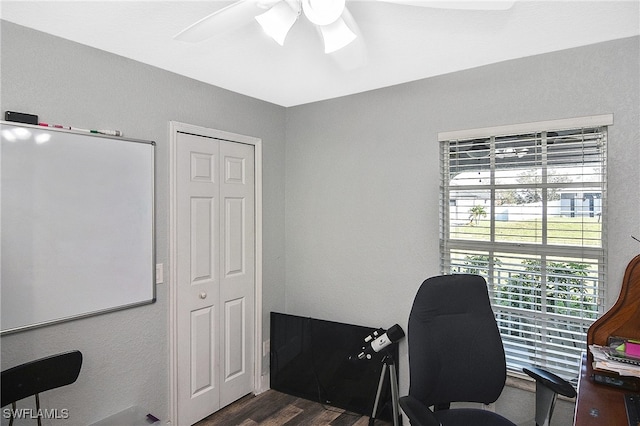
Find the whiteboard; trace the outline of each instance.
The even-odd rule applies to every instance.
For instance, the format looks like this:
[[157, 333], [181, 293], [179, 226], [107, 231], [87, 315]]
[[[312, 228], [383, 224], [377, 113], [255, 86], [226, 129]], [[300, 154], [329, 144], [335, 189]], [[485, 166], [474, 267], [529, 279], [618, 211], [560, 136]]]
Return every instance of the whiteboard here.
[[0, 333], [5, 334], [45, 325], [155, 302], [154, 195], [154, 155], [156, 143], [5, 122], [0, 122], [0, 219], [1, 249], [0, 294], [1, 302]]

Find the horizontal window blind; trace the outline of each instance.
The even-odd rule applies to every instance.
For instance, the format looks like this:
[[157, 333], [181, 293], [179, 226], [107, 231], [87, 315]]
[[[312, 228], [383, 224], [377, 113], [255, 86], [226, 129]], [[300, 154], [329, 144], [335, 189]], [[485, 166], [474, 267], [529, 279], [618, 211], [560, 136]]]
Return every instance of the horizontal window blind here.
[[484, 276], [487, 280], [494, 310], [503, 341], [509, 369], [520, 370], [525, 365], [538, 365], [570, 380], [577, 379], [581, 352], [586, 349], [586, 331], [602, 311], [604, 304], [606, 192], [606, 126], [590, 126], [549, 131], [544, 129], [523, 133], [486, 135], [441, 141], [441, 248], [443, 273], [474, 273]]

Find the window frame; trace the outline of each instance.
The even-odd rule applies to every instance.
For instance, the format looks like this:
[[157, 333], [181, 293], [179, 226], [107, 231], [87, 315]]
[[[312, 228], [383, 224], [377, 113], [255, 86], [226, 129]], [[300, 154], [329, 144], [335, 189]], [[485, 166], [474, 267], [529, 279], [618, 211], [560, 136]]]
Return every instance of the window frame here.
[[[491, 219], [490, 241], [452, 240], [450, 233], [452, 227], [450, 214], [451, 202], [449, 181], [450, 177], [450, 156], [449, 149], [443, 149], [451, 141], [489, 138], [492, 142], [490, 161], [495, 168], [495, 138], [507, 135], [521, 135], [529, 133], [540, 133], [546, 136], [547, 132], [586, 128], [604, 128], [605, 140], [608, 127], [613, 124], [613, 114], [602, 115], [501, 126], [438, 133], [438, 142], [441, 146], [440, 170], [441, 174], [440, 207], [440, 252], [442, 273], [453, 273], [451, 259], [452, 250], [483, 251], [490, 253], [512, 253], [514, 243], [496, 242], [494, 237], [495, 233], [495, 217]], [[601, 246], [594, 248], [583, 246], [575, 250], [573, 254], [582, 254], [587, 257], [598, 259], [597, 302], [596, 318], [585, 320], [585, 328], [603, 313], [606, 302], [605, 280], [607, 260], [606, 225], [607, 221], [606, 206], [606, 142], [605, 143], [603, 167], [601, 229], [600, 234]], [[538, 244], [516, 244], [522, 258], [528, 254], [541, 256], [541, 258], [566, 257], [567, 253], [562, 246], [556, 247], [545, 245], [543, 255]], [[488, 260], [486, 267], [486, 276], [493, 305], [494, 286], [500, 284], [491, 282], [494, 278], [493, 269], [493, 260]], [[496, 215], [496, 184], [492, 173], [492, 181], [485, 186], [491, 193], [489, 208], [492, 214]], [[568, 373], [559, 369], [556, 373], [570, 380], [576, 380], [579, 373], [579, 360], [575, 366], [575, 372]], [[542, 209], [543, 234], [547, 232], [547, 212], [545, 199]], [[536, 317], [551, 318], [556, 314], [552, 312], [531, 310]], [[547, 283], [545, 266], [540, 266], [541, 286]], [[508, 367], [510, 374], [520, 371], [522, 365], [510, 364], [508, 360]], [[536, 365], [549, 368], [543, 356]], [[550, 167], [544, 165], [539, 168], [545, 173]], [[544, 351], [548, 350], [549, 345], [545, 342]], [[584, 344], [586, 347], [586, 329], [584, 329], [585, 340]], [[494, 305], [494, 311], [499, 311], [498, 307]], [[545, 192], [548, 186], [543, 186]], [[495, 314], [499, 317], [500, 311]], [[506, 246], [510, 249], [505, 251]]]

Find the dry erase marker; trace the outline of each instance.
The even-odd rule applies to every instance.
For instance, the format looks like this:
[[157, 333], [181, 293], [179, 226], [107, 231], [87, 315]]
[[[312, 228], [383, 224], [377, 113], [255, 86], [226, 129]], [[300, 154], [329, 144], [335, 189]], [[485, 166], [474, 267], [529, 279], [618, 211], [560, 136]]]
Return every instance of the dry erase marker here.
[[75, 131], [91, 133], [108, 135], [113, 136], [122, 136], [122, 132], [118, 130], [107, 130], [103, 129], [97, 130], [84, 129], [72, 127], [69, 127], [70, 130], [74, 130]]
[[57, 128], [64, 128], [63, 126], [59, 125], [50, 124], [41, 122], [37, 125], [48, 127]]
[[106, 130], [102, 129], [100, 130], [84, 129], [67, 126], [58, 125], [54, 124], [50, 124], [42, 122], [38, 124], [41, 126], [63, 129], [89, 133], [100, 134], [114, 136], [122, 136], [122, 132], [118, 130]]

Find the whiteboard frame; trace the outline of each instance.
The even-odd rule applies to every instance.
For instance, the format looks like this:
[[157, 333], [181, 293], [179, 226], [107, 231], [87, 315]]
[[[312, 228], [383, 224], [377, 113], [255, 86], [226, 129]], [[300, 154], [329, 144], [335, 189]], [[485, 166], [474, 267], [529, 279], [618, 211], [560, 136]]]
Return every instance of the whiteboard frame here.
[[[82, 131], [36, 125], [0, 120], [0, 127], [6, 125], [23, 127], [43, 131], [59, 132], [78, 135], [86, 137], [94, 137], [102, 139], [111, 139], [126, 142], [146, 144], [151, 146], [151, 209], [151, 265], [149, 266], [151, 269], [151, 299], [116, 306], [67, 316], [14, 327], [6, 329], [1, 329], [2, 325], [0, 323], [0, 336], [2, 336], [47, 326], [114, 312], [155, 303], [157, 298], [156, 281], [156, 224], [155, 216], [156, 212], [155, 189], [156, 171], [155, 156], [156, 142], [153, 141], [101, 134], [89, 131]], [[2, 183], [0, 180], [0, 195], [2, 190]], [[3, 256], [0, 250], [0, 261]], [[0, 281], [0, 290], [3, 284]], [[0, 216], [2, 210], [0, 207]]]

